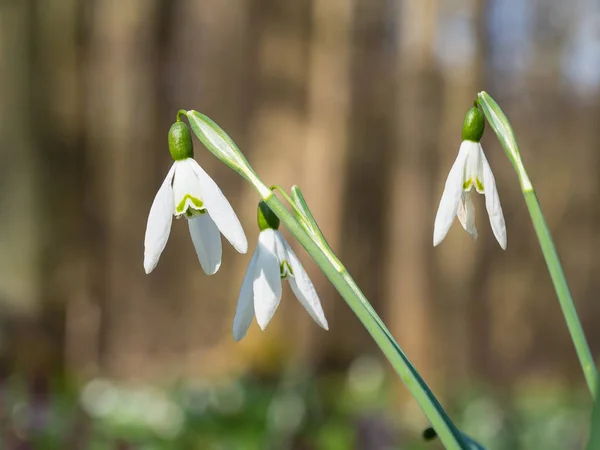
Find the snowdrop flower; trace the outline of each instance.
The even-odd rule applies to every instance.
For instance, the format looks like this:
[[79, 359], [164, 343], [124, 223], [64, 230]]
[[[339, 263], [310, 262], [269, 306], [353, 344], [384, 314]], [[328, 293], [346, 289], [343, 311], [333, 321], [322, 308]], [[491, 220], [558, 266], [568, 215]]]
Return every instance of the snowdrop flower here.
[[239, 221], [231, 206], [217, 185], [193, 158], [193, 149], [191, 136], [187, 124], [177, 121], [169, 131], [169, 149], [174, 162], [159, 190], [150, 209], [145, 236], [144, 265], [146, 273], [150, 273], [156, 266], [160, 256], [166, 245], [170, 232], [173, 216], [177, 218], [186, 217], [192, 241], [202, 268], [207, 275], [215, 274], [221, 265], [222, 250], [220, 233], [222, 233], [238, 252], [246, 254], [248, 246], [246, 237]]
[[506, 232], [505, 223], [493, 174], [481, 147], [480, 140], [484, 130], [484, 118], [482, 112], [475, 106], [467, 113], [463, 127], [463, 141], [459, 150], [458, 156], [449, 173], [436, 217], [434, 227], [433, 245], [437, 246], [446, 236], [456, 216], [466, 231], [476, 239], [478, 234], [475, 225], [475, 213], [471, 195], [473, 187], [478, 194], [485, 194], [485, 203], [493, 233], [502, 249], [506, 249]]
[[279, 220], [266, 204], [261, 201], [258, 208], [258, 222], [260, 230], [257, 246], [252, 257], [243, 281], [239, 295], [237, 308], [233, 324], [233, 335], [235, 340], [239, 342], [245, 335], [255, 315], [259, 326], [263, 331], [273, 316], [280, 302], [282, 294], [282, 279], [287, 279], [294, 294], [316, 323], [327, 330], [328, 326], [321, 304], [315, 289], [305, 270], [295, 254], [278, 230]]

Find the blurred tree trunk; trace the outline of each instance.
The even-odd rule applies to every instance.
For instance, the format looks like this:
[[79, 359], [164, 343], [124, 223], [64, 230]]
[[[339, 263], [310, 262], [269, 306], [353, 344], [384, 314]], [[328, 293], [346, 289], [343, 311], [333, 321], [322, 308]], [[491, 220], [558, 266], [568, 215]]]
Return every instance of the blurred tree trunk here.
[[[170, 96], [173, 102], [169, 111], [169, 120], [173, 120], [175, 111], [181, 108], [199, 110], [210, 117], [226, 131], [244, 152], [247, 148], [245, 134], [250, 106], [249, 92], [254, 89], [253, 80], [248, 80], [253, 62], [250, 51], [252, 47], [250, 18], [251, 2], [235, 0], [207, 0], [200, 2], [181, 2], [176, 18], [177, 25], [170, 52], [172, 72]], [[186, 263], [178, 262], [176, 266], [187, 271], [184, 316], [170, 325], [184, 330], [187, 336], [186, 375], [191, 377], [221, 374], [239, 370], [239, 359], [230, 357], [239, 348], [232, 338], [232, 322], [239, 290], [249, 255], [239, 255], [223, 237], [223, 261], [218, 273], [208, 278], [203, 274], [191, 246], [190, 238], [186, 235], [184, 245], [191, 255], [186, 257]], [[253, 250], [255, 235], [252, 225], [257, 213], [253, 210], [248, 217], [241, 214], [242, 190], [248, 186], [238, 175], [218, 160], [195, 140], [195, 158], [219, 185], [237, 213], [247, 234], [250, 252]]]
[[[157, 78], [161, 74], [156, 65], [162, 55], [153, 53], [162, 47], [156, 43], [160, 21], [168, 17], [160, 1], [135, 0], [124, 3], [117, 0], [98, 0], [92, 5], [88, 58], [86, 62], [86, 129], [89, 145], [87, 208], [88, 241], [91, 245], [92, 297], [99, 307], [98, 354], [101, 367], [114, 374], [125, 375], [140, 371], [141, 363], [152, 359], [150, 355], [180, 338], [179, 334], [156, 333], [152, 330], [163, 329], [165, 319], [178, 304], [174, 299], [165, 303], [162, 289], [153, 279], [145, 276], [142, 266], [143, 254], [143, 232], [152, 199], [168, 170], [169, 162], [166, 156], [156, 163], [157, 147], [166, 147], [165, 133], [169, 128], [157, 126]], [[169, 248], [177, 247], [172, 236], [158, 269], [169, 269]], [[177, 272], [172, 269], [173, 283], [177, 282]]]
[[80, 21], [80, 6], [78, 0], [39, 0], [33, 10], [39, 26], [36, 39], [33, 86], [34, 98], [32, 103], [37, 111], [32, 120], [41, 112], [43, 120], [36, 122], [36, 135], [40, 152], [41, 178], [42, 189], [47, 199], [42, 205], [41, 216], [48, 218], [41, 232], [41, 253], [42, 329], [48, 330], [50, 339], [60, 355], [62, 367], [66, 338], [66, 314], [67, 306], [86, 296], [86, 263], [85, 230], [79, 213], [84, 203], [84, 192], [85, 177], [81, 127], [82, 120], [78, 44]]
[[[386, 266], [386, 293], [388, 322], [392, 332], [420, 372], [438, 395], [440, 380], [438, 362], [443, 350], [434, 346], [439, 341], [437, 312], [434, 307], [435, 277], [432, 267], [432, 225], [436, 209], [437, 193], [432, 190], [438, 134], [439, 110], [441, 105], [440, 85], [433, 53], [438, 11], [437, 2], [429, 0], [405, 0], [397, 10], [395, 16], [397, 25], [396, 44], [398, 55], [394, 69], [396, 80], [396, 101], [395, 154], [390, 166], [392, 183], [389, 188], [387, 218], [388, 227], [386, 231], [390, 249]], [[401, 398], [408, 398], [405, 389], [400, 388]]]
[[[347, 157], [350, 108], [350, 38], [353, 16], [353, 0], [312, 0], [312, 32], [310, 43], [308, 78], [308, 117], [302, 178], [292, 180], [300, 186], [308, 204], [327, 240], [335, 251], [340, 251], [342, 221], [341, 214], [345, 169]], [[340, 353], [340, 348], [346, 348], [343, 336], [348, 334], [347, 325], [338, 318], [337, 310], [347, 307], [336, 291], [314, 264], [310, 263], [306, 267], [319, 293], [335, 344], [331, 349], [313, 338], [314, 332], [304, 333], [305, 351], [309, 350], [316, 358], [325, 360]], [[309, 330], [314, 326], [308, 316], [303, 316], [304, 329]], [[318, 348], [309, 348], [318, 343]]]
[[[359, 0], [354, 2], [352, 17], [351, 99], [348, 150], [342, 169], [345, 173], [344, 195], [341, 213], [341, 229], [339, 241], [344, 243], [337, 253], [369, 300], [378, 311], [383, 303], [383, 274], [385, 263], [384, 211], [387, 206], [387, 167], [391, 137], [391, 118], [389, 114], [392, 89], [389, 56], [386, 52], [386, 1]], [[330, 360], [344, 368], [351, 360], [362, 353], [373, 351], [375, 344], [349, 308], [343, 301], [335, 302], [332, 316], [332, 345], [335, 349]]]
[[[461, 315], [455, 315], [454, 326], [456, 330], [466, 330], [459, 337], [461, 344], [457, 345], [455, 351], [448, 353], [449, 360], [461, 361], [461, 365], [468, 373], [455, 373], [455, 377], [462, 376], [477, 380], [493, 378], [494, 372], [501, 372], [502, 368], [494, 364], [493, 349], [491, 335], [493, 317], [490, 302], [494, 298], [487, 293], [496, 286], [490, 283], [495, 264], [505, 262], [503, 255], [490, 227], [484, 199], [480, 198], [476, 210], [479, 227], [483, 229], [474, 251], [467, 252], [462, 248], [465, 270], [461, 275], [457, 274], [454, 278], [457, 282], [447, 287], [454, 290], [455, 308]], [[471, 23], [477, 38], [472, 60], [465, 68], [465, 73], [456, 77], [456, 84], [447, 88], [457, 93], [456, 104], [464, 104], [465, 113], [480, 90], [486, 90], [487, 73], [492, 57], [486, 28], [487, 0], [468, 0], [467, 6]], [[486, 157], [492, 166], [504, 158], [502, 153], [489, 151], [485, 146]], [[493, 140], [495, 136], [492, 129], [486, 124], [486, 138], [483, 145]], [[470, 295], [460, 294], [468, 291], [470, 285]], [[496, 171], [497, 177], [502, 172]], [[454, 114], [460, 115], [457, 109]], [[498, 190], [502, 189], [501, 181]]]
[[583, 325], [591, 347], [592, 354], [597, 356], [600, 351], [600, 332], [595, 325], [595, 320], [600, 314], [600, 302], [594, 301], [600, 289], [600, 280], [596, 273], [596, 268], [600, 266], [600, 235], [597, 231], [600, 227], [600, 209], [596, 207], [600, 202], [600, 179], [597, 175], [600, 171], [600, 127], [598, 127], [597, 120], [600, 116], [600, 93], [597, 94], [588, 114], [585, 114], [585, 119], [590, 131], [586, 147], [592, 161], [587, 166], [590, 170], [588, 177], [596, 182], [592, 185], [586, 209], [588, 216], [588, 231], [585, 236], [592, 243], [587, 246], [589, 255], [585, 270], [587, 280], [585, 290], [585, 294], [581, 296], [587, 300], [586, 307], [590, 309], [585, 313], [579, 309], [579, 313], [583, 318]]
[[[250, 116], [248, 127], [247, 148], [242, 147], [258, 174], [268, 185], [277, 184], [289, 189], [291, 180], [298, 180], [297, 174], [302, 171], [303, 155], [306, 144], [307, 84], [309, 60], [310, 1], [282, 2], [275, 0], [255, 0], [250, 2], [248, 38], [249, 68], [247, 90], [250, 94], [249, 102]], [[297, 317], [300, 306], [289, 289], [284, 286], [283, 298], [278, 311], [265, 333], [257, 333], [258, 327], [254, 321], [247, 336], [237, 349], [249, 363], [260, 370], [271, 371], [296, 351], [292, 344], [295, 331], [289, 331], [290, 324], [286, 317]], [[249, 225], [245, 227], [249, 241], [249, 253], [254, 250], [259, 229], [255, 224], [258, 196], [252, 187], [245, 185], [239, 212], [247, 221]], [[251, 255], [236, 258], [237, 271], [240, 275], [237, 284], [238, 290]], [[301, 260], [307, 261], [301, 250], [297, 252]], [[231, 304], [231, 321], [235, 305], [234, 300]]]
[[0, 178], [1, 182], [0, 199], [4, 214], [0, 226], [0, 303], [2, 307], [1, 327], [2, 340], [10, 345], [2, 348], [3, 358], [17, 337], [13, 332], [11, 323], [23, 316], [30, 317], [39, 311], [39, 252], [41, 221], [36, 209], [43, 203], [40, 190], [38, 155], [36, 147], [36, 134], [33, 128], [31, 102], [33, 95], [31, 88], [34, 35], [35, 22], [30, 10], [32, 1], [5, 1], [0, 4], [0, 97], [0, 137]]
[[38, 263], [39, 222], [35, 210], [40, 201], [36, 195], [39, 191], [34, 141], [36, 137], [31, 120], [31, 98], [33, 94], [31, 90], [33, 43], [34, 18], [30, 11], [30, 1], [5, 1], [0, 4], [0, 52], [3, 56], [0, 66], [0, 134], [2, 138], [0, 145], [0, 172], [2, 183], [0, 201], [4, 209], [5, 219], [0, 222], [0, 252], [1, 258], [0, 283], [0, 301], [4, 308], [15, 311], [30, 312], [37, 307], [38, 289], [37, 285]]
[[11, 80], [12, 92], [3, 92], [7, 107], [6, 135], [15, 141], [6, 148], [10, 153], [10, 165], [16, 168], [7, 191], [12, 194], [8, 201], [9, 205], [16, 201], [7, 233], [12, 238], [6, 242], [19, 243], [19, 249], [6, 247], [9, 265], [3, 274], [11, 277], [5, 296], [17, 295], [19, 303], [14, 310], [35, 314], [35, 318], [21, 331], [18, 323], [11, 344], [22, 370], [46, 373], [63, 370], [66, 317], [66, 304], [85, 294], [83, 230], [77, 214], [83, 202], [82, 186], [84, 179], [80, 127], [80, 106], [77, 49], [79, 6], [76, 0], [32, 1], [23, 2], [5, 2], [2, 7], [7, 9], [1, 16], [7, 20], [3, 42], [15, 44], [6, 52], [13, 57], [4, 75]]
[[[485, 291], [489, 286], [489, 275], [491, 256], [498, 246], [490, 227], [483, 196], [473, 199], [477, 216], [476, 223], [480, 237], [476, 242], [463, 231], [458, 219], [442, 245], [435, 250], [435, 263], [439, 273], [438, 277], [436, 311], [443, 320], [438, 321], [442, 335], [453, 337], [445, 341], [441, 359], [443, 379], [453, 380], [448, 388], [468, 376], [471, 369], [478, 375], [485, 370], [489, 348], [489, 303]], [[442, 36], [441, 40], [447, 43], [442, 52], [455, 56], [442, 59], [445, 66], [443, 82], [441, 123], [436, 160], [433, 204], [437, 207], [450, 169], [456, 158], [461, 141], [462, 126], [465, 114], [472, 106], [478, 92], [485, 88], [482, 81], [484, 62], [482, 47], [485, 36], [485, 13], [483, 0], [463, 0], [439, 11], [445, 23], [463, 23], [468, 40], [463, 42], [460, 37]], [[486, 153], [490, 162], [495, 159], [493, 155]], [[493, 131], [488, 128], [486, 135], [492, 137]]]

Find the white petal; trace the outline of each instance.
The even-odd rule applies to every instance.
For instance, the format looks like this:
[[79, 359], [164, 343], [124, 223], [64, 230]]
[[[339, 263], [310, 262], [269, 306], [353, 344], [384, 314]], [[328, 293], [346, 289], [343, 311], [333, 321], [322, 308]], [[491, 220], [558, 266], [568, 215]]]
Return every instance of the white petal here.
[[463, 141], [460, 147], [458, 155], [448, 175], [435, 219], [434, 228], [433, 245], [436, 246], [445, 238], [453, 222], [456, 215], [463, 190], [463, 182], [465, 166], [465, 162], [469, 152], [470, 141]]
[[486, 208], [489, 216], [491, 226], [494, 234], [498, 242], [502, 249], [506, 250], [507, 240], [505, 223], [494, 177], [488, 162], [482, 150], [481, 152], [483, 167], [483, 181], [486, 204]]
[[[468, 148], [468, 155], [465, 162], [465, 169], [463, 182], [467, 183], [468, 180], [469, 185], [467, 189], [469, 191], [474, 188], [479, 193], [483, 193], [483, 189], [480, 189], [482, 181], [482, 160], [481, 158], [482, 154], [480, 142], [466, 141], [462, 144]], [[463, 183], [463, 190], [465, 187]]]
[[288, 246], [282, 234], [277, 230], [273, 230], [275, 237], [275, 252], [278, 260], [280, 264], [280, 275], [282, 279], [286, 279], [290, 275], [289, 266], [289, 260], [286, 247]]
[[254, 314], [253, 282], [256, 275], [256, 264], [259, 246], [258, 245], [252, 256], [240, 289], [236, 311], [233, 323], [233, 336], [235, 341], [239, 341], [246, 335], [255, 313]]
[[475, 211], [473, 202], [470, 194], [463, 192], [458, 208], [457, 215], [461, 224], [466, 231], [476, 240], [478, 236], [477, 230], [475, 224]]
[[190, 160], [200, 182], [204, 202], [208, 212], [221, 232], [237, 251], [241, 253], [246, 253], [248, 248], [247, 240], [242, 227], [237, 217], [230, 204], [217, 185], [212, 179], [194, 160]]
[[288, 280], [293, 291], [296, 297], [316, 323], [326, 330], [328, 330], [328, 324], [317, 293], [308, 275], [297, 257], [287, 242], [283, 241], [286, 251], [288, 260], [290, 264], [293, 274]]
[[264, 330], [273, 316], [280, 302], [282, 293], [282, 289], [280, 273], [280, 262], [277, 258], [276, 253], [276, 236], [274, 230], [270, 229], [266, 229], [259, 234], [257, 253], [255, 277], [253, 281], [254, 303], [254, 308], [257, 321], [261, 329]]
[[175, 171], [175, 164], [173, 164], [155, 197], [150, 210], [146, 229], [144, 245], [144, 265], [145, 271], [148, 275], [155, 268], [164, 249], [169, 236], [173, 217], [173, 197], [171, 184]]
[[175, 161], [176, 169], [173, 184], [174, 207], [173, 214], [179, 216], [185, 213], [188, 208], [197, 209], [202, 209], [206, 205], [202, 205], [203, 199], [201, 187], [200, 183], [191, 163], [192, 159], [188, 158], [180, 161]]
[[222, 251], [221, 236], [218, 229], [207, 213], [188, 219], [190, 234], [199, 260], [203, 270], [208, 275], [212, 275], [217, 272], [221, 264]]

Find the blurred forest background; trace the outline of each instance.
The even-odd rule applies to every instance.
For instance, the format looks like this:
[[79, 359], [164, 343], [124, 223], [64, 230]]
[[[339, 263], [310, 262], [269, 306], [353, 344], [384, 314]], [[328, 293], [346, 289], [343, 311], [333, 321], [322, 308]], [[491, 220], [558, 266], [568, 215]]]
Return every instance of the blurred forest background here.
[[280, 309], [265, 334], [254, 324], [242, 343], [233, 343], [231, 327], [241, 280], [254, 247], [257, 195], [244, 181], [196, 143], [196, 159], [219, 184], [236, 209], [250, 241], [250, 255], [238, 255], [225, 244], [222, 269], [213, 277], [203, 275], [185, 226], [177, 221], [157, 269], [148, 277], [143, 272], [143, 237], [150, 204], [170, 165], [166, 136], [179, 108], [199, 110], [213, 119], [229, 133], [267, 184], [300, 185], [326, 237], [455, 421], [490, 449], [577, 449], [585, 442], [590, 407], [582, 375], [512, 168], [490, 129], [482, 141], [495, 175], [508, 229], [508, 249], [502, 252], [492, 234], [481, 197], [476, 200], [479, 240], [475, 242], [456, 223], [440, 247], [432, 248], [433, 221], [447, 173], [459, 149], [463, 116], [481, 89], [494, 96], [511, 120], [553, 236], [594, 354], [600, 352], [600, 276], [600, 4], [593, 0], [93, 0], [0, 0], [0, 423], [0, 446], [13, 449], [303, 449], [310, 450], [440, 448], [439, 442], [423, 442], [419, 435], [428, 423], [353, 314], [299, 247], [298, 252], [318, 288], [330, 326], [329, 333], [317, 328], [286, 287]]

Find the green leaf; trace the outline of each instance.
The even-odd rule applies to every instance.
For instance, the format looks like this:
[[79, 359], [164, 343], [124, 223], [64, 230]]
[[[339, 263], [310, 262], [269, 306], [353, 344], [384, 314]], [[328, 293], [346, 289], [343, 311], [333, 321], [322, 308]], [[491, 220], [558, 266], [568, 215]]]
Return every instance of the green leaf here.
[[215, 155], [216, 157], [248, 180], [253, 172], [247, 160], [237, 146], [224, 130], [208, 117], [194, 110], [189, 110], [186, 114], [193, 132], [209, 151]]
[[496, 134], [500, 142], [517, 173], [523, 191], [532, 191], [532, 185], [529, 179], [523, 164], [520, 153], [513, 130], [506, 116], [499, 106], [487, 92], [483, 91], [478, 94], [478, 101], [490, 125]]
[[596, 392], [598, 384], [598, 373], [570, 292], [567, 281], [552, 238], [534, 189], [522, 161], [514, 133], [508, 119], [494, 99], [485, 92], [479, 92], [478, 101], [488, 121], [495, 132], [510, 161], [516, 170], [527, 207], [538, 239], [570, 334], [592, 397], [596, 399]]

